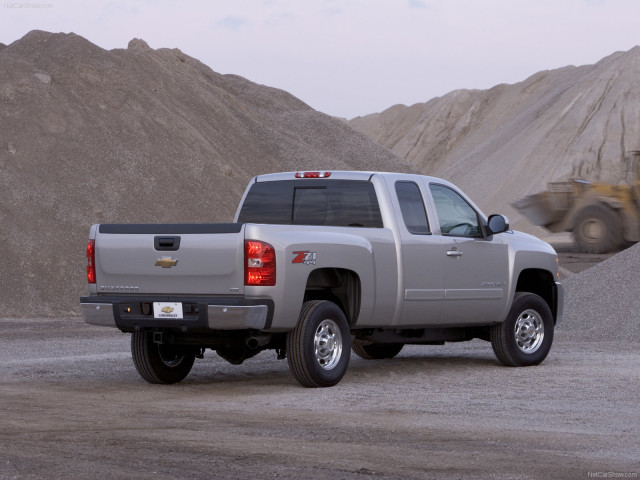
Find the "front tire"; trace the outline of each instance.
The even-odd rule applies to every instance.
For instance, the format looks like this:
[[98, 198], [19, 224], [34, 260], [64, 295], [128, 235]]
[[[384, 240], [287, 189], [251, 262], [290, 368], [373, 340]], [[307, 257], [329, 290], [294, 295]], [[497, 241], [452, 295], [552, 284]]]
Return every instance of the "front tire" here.
[[348, 367], [351, 347], [351, 335], [349, 326], [343, 311], [334, 303], [322, 300], [304, 302], [296, 328], [287, 334], [287, 357], [290, 370], [298, 382], [305, 387], [328, 387], [336, 385], [343, 377]]
[[553, 317], [550, 309], [546, 302], [538, 295], [525, 292], [517, 292], [514, 297], [513, 303], [508, 315], [503, 323], [491, 327], [490, 338], [494, 352], [499, 361], [507, 366], [527, 366], [538, 365], [547, 357], [553, 341], [554, 329]]
[[158, 384], [170, 384], [180, 382], [189, 374], [195, 359], [195, 351], [186, 347], [175, 345], [159, 344], [154, 342], [152, 332], [134, 331], [131, 337], [131, 349], [134, 364], [141, 377], [149, 383]]

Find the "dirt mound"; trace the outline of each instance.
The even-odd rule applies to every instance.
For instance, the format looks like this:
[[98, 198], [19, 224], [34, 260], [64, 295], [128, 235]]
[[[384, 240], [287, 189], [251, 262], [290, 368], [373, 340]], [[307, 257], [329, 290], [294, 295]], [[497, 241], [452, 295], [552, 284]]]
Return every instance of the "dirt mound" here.
[[[407, 160], [423, 173], [444, 177], [459, 185], [488, 213], [499, 212], [508, 215], [514, 227], [539, 235], [547, 232], [531, 225], [509, 206], [511, 202], [526, 195], [546, 189], [547, 182], [575, 178], [616, 183], [626, 180], [624, 152], [640, 148], [640, 118], [637, 107], [640, 97], [640, 46], [626, 52], [617, 52], [592, 65], [540, 72], [517, 84], [497, 86], [489, 90], [459, 90], [421, 104], [408, 107], [397, 105], [383, 112], [351, 120], [350, 124]], [[636, 340], [640, 333], [640, 267], [640, 243], [565, 281], [567, 290], [564, 321], [557, 332], [560, 337], [581, 340]]]
[[343, 122], [315, 111], [285, 91], [258, 85], [235, 75], [221, 75], [176, 49], [151, 49], [143, 40], [133, 39], [126, 49], [107, 51], [74, 34], [53, 34], [35, 30], [0, 51], [0, 225], [0, 240], [3, 245], [2, 292], [0, 299], [0, 317], [77, 314], [78, 297], [86, 292], [84, 247], [91, 223], [122, 222], [203, 222], [230, 221], [245, 186], [252, 176], [268, 172], [309, 169], [362, 169], [406, 171], [412, 167]]
[[637, 342], [640, 335], [640, 296], [637, 289], [640, 284], [640, 243], [581, 273], [573, 276], [564, 281], [566, 289], [565, 317], [558, 330], [558, 334], [566, 339], [604, 341], [609, 340]]
[[446, 178], [461, 186], [487, 213], [498, 212], [506, 214], [516, 228], [538, 233], [543, 231], [532, 226], [509, 206], [515, 199], [546, 189], [547, 182], [575, 178], [617, 182], [625, 180], [625, 151], [640, 148], [640, 118], [637, 107], [640, 97], [640, 46], [626, 52], [617, 52], [592, 65], [540, 72], [515, 85], [499, 85], [488, 90], [459, 90], [411, 107], [397, 105], [383, 112], [353, 119], [349, 123], [407, 160], [421, 172]]

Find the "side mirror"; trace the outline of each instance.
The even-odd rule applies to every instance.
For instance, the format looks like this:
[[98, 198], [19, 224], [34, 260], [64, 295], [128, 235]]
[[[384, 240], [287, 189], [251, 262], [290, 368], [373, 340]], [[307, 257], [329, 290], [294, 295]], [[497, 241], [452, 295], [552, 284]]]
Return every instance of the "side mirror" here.
[[488, 221], [488, 228], [491, 234], [497, 234], [505, 232], [509, 230], [509, 223], [508, 218], [502, 215], [494, 214], [489, 216]]

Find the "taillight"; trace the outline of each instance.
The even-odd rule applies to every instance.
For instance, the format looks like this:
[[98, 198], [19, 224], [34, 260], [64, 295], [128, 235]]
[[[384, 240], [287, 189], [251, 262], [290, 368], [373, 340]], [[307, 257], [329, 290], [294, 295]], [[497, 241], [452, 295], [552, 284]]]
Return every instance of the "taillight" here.
[[86, 254], [87, 260], [87, 280], [89, 284], [96, 284], [95, 255], [95, 240], [89, 240], [87, 244]]
[[327, 178], [331, 176], [331, 172], [297, 172], [295, 175], [296, 178]]
[[276, 262], [275, 251], [272, 245], [265, 242], [254, 240], [245, 240], [245, 286], [274, 286], [276, 283]]

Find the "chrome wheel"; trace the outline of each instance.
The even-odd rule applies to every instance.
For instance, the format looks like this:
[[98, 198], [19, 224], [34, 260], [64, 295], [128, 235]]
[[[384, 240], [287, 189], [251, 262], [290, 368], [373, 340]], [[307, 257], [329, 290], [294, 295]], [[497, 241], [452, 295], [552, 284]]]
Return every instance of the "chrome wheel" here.
[[289, 367], [296, 380], [305, 387], [329, 387], [337, 384], [343, 377], [347, 370], [350, 358], [351, 342], [351, 332], [345, 315], [341, 308], [334, 303], [326, 300], [312, 300], [304, 303], [296, 327], [287, 334], [286, 348]]
[[316, 330], [314, 338], [314, 345], [315, 357], [319, 365], [326, 370], [332, 370], [338, 363], [342, 354], [342, 336], [338, 325], [333, 320], [325, 319], [319, 325]]
[[494, 352], [499, 361], [506, 366], [515, 367], [531, 366], [540, 364], [547, 356], [553, 343], [554, 331], [554, 319], [550, 307], [543, 298], [538, 295], [528, 292], [515, 292], [511, 308], [504, 321], [491, 327], [490, 332], [490, 338]]
[[520, 314], [515, 323], [514, 333], [516, 344], [521, 352], [531, 354], [537, 351], [543, 343], [544, 335], [544, 323], [540, 315], [534, 310], [526, 310]]

